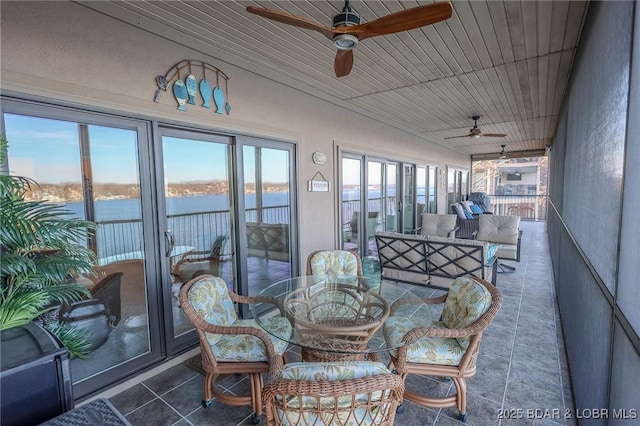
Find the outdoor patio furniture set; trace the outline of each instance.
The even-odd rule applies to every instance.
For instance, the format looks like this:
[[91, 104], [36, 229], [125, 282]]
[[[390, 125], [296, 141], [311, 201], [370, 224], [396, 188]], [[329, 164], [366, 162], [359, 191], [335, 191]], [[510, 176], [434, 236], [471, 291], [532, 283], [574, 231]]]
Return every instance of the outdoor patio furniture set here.
[[[421, 298], [411, 292], [411, 287], [383, 280], [378, 287], [373, 288], [362, 275], [362, 265], [359, 256], [347, 250], [316, 251], [307, 258], [307, 276], [288, 279], [270, 286], [255, 297], [240, 296], [229, 290], [223, 279], [209, 275], [199, 276], [185, 284], [180, 291], [180, 303], [199, 334], [203, 369], [205, 373], [203, 406], [208, 406], [213, 398], [232, 405], [252, 405], [254, 412], [251, 421], [257, 425], [264, 410], [268, 425], [392, 425], [397, 412], [401, 416], [403, 398], [430, 407], [456, 406], [463, 421], [466, 417], [466, 379], [475, 373], [479, 346], [483, 331], [497, 314], [502, 302], [500, 292], [486, 279], [470, 276], [453, 279], [447, 294], [434, 298]], [[405, 390], [405, 378], [412, 374], [452, 377], [457, 394], [444, 397], [433, 397]], [[250, 375], [251, 393], [245, 396], [226, 395], [215, 387], [220, 374], [245, 373]], [[288, 363], [286, 352], [289, 344], [302, 348], [303, 362]], [[254, 319], [238, 319], [235, 303], [249, 303]], [[388, 366], [381, 362], [380, 353], [390, 355]], [[267, 374], [267, 384], [263, 387], [263, 374]]]

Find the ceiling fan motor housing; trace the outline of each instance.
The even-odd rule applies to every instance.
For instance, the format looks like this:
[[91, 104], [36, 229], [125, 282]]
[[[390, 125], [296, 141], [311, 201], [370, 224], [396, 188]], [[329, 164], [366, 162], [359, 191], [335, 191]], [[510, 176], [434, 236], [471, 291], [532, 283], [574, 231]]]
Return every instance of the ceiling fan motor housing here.
[[347, 4], [343, 9], [341, 13], [338, 14], [333, 17], [333, 28], [341, 27], [346, 26], [350, 26], [359, 25], [361, 21], [360, 15], [354, 11]]
[[[360, 16], [347, 5], [343, 8], [342, 12], [333, 17], [333, 28], [345, 27], [359, 25], [360, 23]], [[351, 50], [357, 46], [359, 40], [356, 36], [349, 34], [337, 34], [333, 39], [334, 46], [338, 49], [343, 50]]]

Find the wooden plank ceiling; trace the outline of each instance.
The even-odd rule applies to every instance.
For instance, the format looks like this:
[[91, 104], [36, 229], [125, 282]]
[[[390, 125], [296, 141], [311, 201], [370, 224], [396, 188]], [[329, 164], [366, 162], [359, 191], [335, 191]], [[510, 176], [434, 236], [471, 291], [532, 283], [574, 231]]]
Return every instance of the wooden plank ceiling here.
[[[453, 1], [453, 16], [448, 20], [429, 26], [397, 34], [366, 39], [354, 51], [354, 66], [350, 75], [336, 79], [333, 69], [335, 49], [330, 41], [318, 33], [271, 21], [245, 12], [246, 6], [253, 5], [290, 13], [330, 27], [332, 17], [342, 9], [344, 1], [151, 1], [85, 2], [81, 4], [161, 36], [297, 89], [368, 116], [433, 142], [470, 155], [499, 152], [504, 143], [508, 152], [544, 149], [553, 136], [588, 3], [583, 1]], [[367, 22], [391, 13], [431, 2], [398, 0], [354, 0], [351, 5]], [[467, 134], [473, 124], [472, 115], [481, 115], [479, 126], [484, 133], [506, 133], [504, 138], [443, 138]]]

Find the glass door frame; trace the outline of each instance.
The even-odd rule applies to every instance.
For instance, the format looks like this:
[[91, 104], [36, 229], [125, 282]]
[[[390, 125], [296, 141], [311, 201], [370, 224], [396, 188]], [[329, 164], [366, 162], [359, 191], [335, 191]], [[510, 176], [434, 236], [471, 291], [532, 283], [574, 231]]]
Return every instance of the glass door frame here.
[[[164, 255], [167, 249], [167, 242], [163, 236], [166, 228], [166, 208], [161, 190], [164, 186], [162, 166], [162, 141], [160, 129], [182, 134], [195, 135], [204, 138], [230, 138], [230, 191], [235, 195], [243, 183], [237, 164], [242, 165], [242, 147], [244, 143], [289, 150], [290, 172], [290, 231], [291, 271], [294, 276], [299, 274], [298, 218], [297, 145], [293, 142], [245, 136], [190, 126], [185, 123], [170, 121], [161, 121], [154, 117], [142, 116], [131, 118], [122, 115], [119, 111], [96, 108], [90, 108], [64, 101], [54, 101], [35, 96], [9, 93], [3, 91], [0, 95], [0, 128], [5, 135], [4, 114], [12, 114], [91, 125], [112, 127], [135, 131], [137, 139], [137, 172], [139, 176], [143, 259], [149, 330], [149, 351], [89, 377], [73, 385], [76, 400], [90, 395], [163, 361], [169, 356], [194, 348], [197, 344], [197, 334], [189, 332], [173, 340], [170, 310], [170, 280], [168, 275], [169, 261]], [[242, 197], [236, 197], [231, 216], [234, 221], [244, 221], [244, 202]], [[246, 236], [242, 233], [236, 239], [234, 253], [246, 255]], [[236, 267], [236, 279], [242, 281], [247, 276], [246, 269]], [[241, 284], [240, 293], [247, 290]]]
[[145, 353], [73, 384], [74, 396], [76, 400], [114, 383], [114, 377], [127, 377], [146, 366], [162, 360], [167, 355], [160, 328], [151, 326], [162, 322], [159, 303], [160, 296], [157, 286], [146, 284], [158, 282], [160, 267], [156, 256], [162, 248], [157, 237], [159, 230], [155, 209], [155, 195], [151, 189], [155, 178], [155, 172], [152, 165], [152, 123], [148, 120], [122, 117], [107, 113], [93, 112], [62, 104], [58, 105], [47, 104], [31, 98], [14, 98], [3, 94], [0, 112], [1, 129], [4, 135], [4, 114], [12, 114], [91, 125], [113, 127], [135, 131], [137, 136], [138, 171], [139, 175], [141, 216], [143, 237], [145, 287], [147, 292], [147, 309], [149, 321], [149, 351]]
[[[157, 219], [160, 225], [161, 232], [158, 236], [160, 247], [159, 266], [158, 271], [162, 271], [159, 278], [161, 282], [160, 302], [165, 313], [171, 313], [173, 308], [172, 303], [173, 296], [171, 290], [172, 280], [169, 272], [171, 268], [169, 257], [162, 255], [172, 250], [167, 245], [167, 238], [161, 238], [168, 230], [165, 194], [161, 190], [165, 188], [163, 141], [164, 136], [205, 142], [210, 142], [228, 145], [229, 161], [228, 167], [229, 195], [232, 232], [234, 232], [233, 206], [235, 201], [233, 172], [234, 168], [233, 153], [234, 149], [233, 138], [229, 136], [212, 132], [206, 132], [201, 130], [185, 129], [184, 127], [159, 124], [155, 128], [156, 147], [154, 160], [155, 164], [155, 183], [157, 190], [155, 194], [156, 202]], [[190, 348], [197, 340], [197, 335], [194, 329], [177, 337], [174, 335], [173, 322], [170, 315], [164, 315], [161, 325], [165, 335], [168, 354], [175, 354]]]
[[[244, 164], [244, 146], [267, 148], [287, 151], [289, 155], [289, 200], [290, 204], [289, 223], [290, 265], [292, 277], [300, 275], [299, 265], [298, 226], [298, 215], [297, 156], [297, 147], [295, 143], [250, 136], [235, 136], [234, 168], [235, 176], [234, 181], [236, 196], [232, 218], [235, 223], [236, 233], [235, 246], [233, 250], [238, 260], [236, 264], [236, 281], [234, 285], [240, 295], [249, 295], [249, 285], [248, 280], [249, 274], [247, 265], [248, 253], [248, 245], [246, 231], [246, 207], [244, 197], [245, 180], [244, 173], [238, 173], [239, 169], [244, 171], [244, 166], [238, 167]], [[250, 317], [249, 306], [243, 305], [240, 313], [241, 317]]]
[[[452, 203], [463, 201], [469, 192], [469, 170], [463, 168], [452, 166], [447, 166], [447, 170], [446, 174], [447, 178], [446, 186], [447, 194], [447, 210], [449, 210]], [[449, 192], [449, 187], [453, 186], [453, 192]]]
[[[383, 185], [381, 189], [381, 206], [385, 211], [379, 214], [377, 228], [388, 230], [391, 224], [388, 223], [390, 214], [387, 210], [388, 196], [388, 189], [389, 165], [393, 165], [395, 169], [395, 179], [396, 187], [395, 200], [393, 209], [396, 231], [403, 226], [402, 212], [404, 187], [404, 168], [408, 163], [346, 150], [339, 150], [338, 190], [336, 190], [336, 199], [338, 203], [338, 227], [337, 231], [340, 248], [344, 249], [345, 230], [343, 228], [344, 202], [342, 193], [344, 181], [343, 159], [358, 160], [360, 164], [360, 196], [359, 205], [361, 213], [360, 217], [369, 217], [369, 199], [368, 195], [369, 181], [369, 163], [378, 163], [382, 165], [381, 178]], [[363, 250], [368, 247], [368, 231], [366, 221], [359, 220], [357, 225], [358, 245], [358, 252], [362, 257], [368, 254]], [[415, 193], [413, 198], [415, 203]]]

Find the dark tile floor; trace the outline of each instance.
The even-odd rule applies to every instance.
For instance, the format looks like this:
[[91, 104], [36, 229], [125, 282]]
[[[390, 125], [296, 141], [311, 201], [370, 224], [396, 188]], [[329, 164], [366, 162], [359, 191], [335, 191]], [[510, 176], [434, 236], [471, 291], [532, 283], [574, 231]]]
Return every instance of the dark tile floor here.
[[[522, 256], [516, 272], [500, 274], [497, 284], [504, 296], [504, 303], [500, 312], [485, 333], [481, 347], [476, 375], [468, 381], [468, 425], [575, 425], [575, 419], [565, 419], [565, 413], [573, 412], [573, 399], [562, 335], [555, 298], [545, 223], [523, 222]], [[174, 366], [110, 398], [111, 402], [120, 410], [133, 425], [249, 425], [250, 407], [231, 407], [216, 401], [206, 409], [201, 407], [203, 378], [196, 370], [183, 363]], [[456, 420], [456, 408], [430, 409], [406, 402], [406, 411], [396, 417], [396, 424], [409, 425], [449, 425], [462, 424]], [[407, 387], [425, 392], [445, 394], [453, 392], [453, 383], [411, 375], [407, 380]], [[222, 378], [221, 385], [234, 394], [248, 393], [249, 385], [245, 376], [230, 376]], [[426, 294], [433, 290], [419, 289]]]

